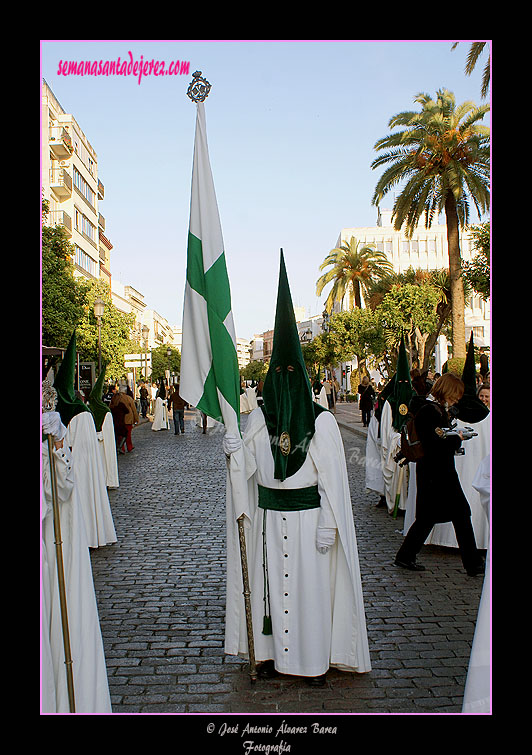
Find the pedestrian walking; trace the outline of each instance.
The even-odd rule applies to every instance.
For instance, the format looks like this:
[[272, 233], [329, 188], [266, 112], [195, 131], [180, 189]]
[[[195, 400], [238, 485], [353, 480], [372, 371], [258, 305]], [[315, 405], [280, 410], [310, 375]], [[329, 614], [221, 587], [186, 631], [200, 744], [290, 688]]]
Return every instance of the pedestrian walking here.
[[174, 434], [177, 435], [180, 433], [184, 434], [185, 430], [184, 419], [184, 414], [185, 408], [188, 408], [188, 404], [183, 400], [179, 394], [179, 384], [176, 384], [168, 400], [169, 408], [171, 408], [173, 413], [174, 430]]
[[146, 419], [148, 409], [149, 399], [149, 393], [145, 383], [143, 382], [139, 390], [140, 402], [141, 416]]
[[358, 387], [357, 392], [359, 395], [359, 407], [361, 411], [363, 427], [368, 427], [370, 420], [374, 403], [376, 397], [375, 392], [371, 384], [368, 376], [364, 376], [361, 383]]
[[110, 408], [113, 419], [117, 453], [125, 454], [126, 453], [123, 447], [125, 444], [127, 435], [127, 431], [124, 419], [127, 412], [127, 408], [120, 398], [120, 393], [118, 385], [115, 385], [112, 390], [113, 391], [110, 403]]

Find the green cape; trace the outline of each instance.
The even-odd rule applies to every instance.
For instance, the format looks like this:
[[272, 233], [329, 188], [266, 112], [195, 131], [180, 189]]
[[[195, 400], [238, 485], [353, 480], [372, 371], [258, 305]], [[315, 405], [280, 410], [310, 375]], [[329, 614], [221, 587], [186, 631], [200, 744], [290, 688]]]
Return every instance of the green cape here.
[[397, 432], [400, 432], [407, 419], [408, 407], [412, 398], [416, 394], [412, 386], [409, 366], [404, 339], [402, 334], [399, 351], [396, 372], [393, 379], [394, 379], [393, 389], [387, 399], [391, 405], [392, 409], [392, 425]]
[[88, 399], [88, 406], [93, 416], [97, 432], [101, 431], [106, 414], [110, 411], [109, 407], [102, 401], [103, 386], [107, 364], [104, 364], [100, 373], [92, 389]]
[[457, 417], [463, 422], [474, 423], [480, 422], [488, 416], [490, 410], [477, 396], [477, 391], [474, 352], [473, 332], [471, 332], [470, 340], [461, 380], [462, 379], [465, 388], [463, 397], [456, 404]]
[[60, 414], [63, 425], [67, 427], [72, 418], [83, 411], [90, 411], [81, 399], [77, 398], [74, 391], [74, 385], [76, 366], [76, 331], [74, 330], [60, 366], [54, 381], [54, 387], [57, 392], [57, 401], [56, 410]]
[[[275, 466], [274, 478], [282, 481], [296, 473], [305, 461], [309, 445], [315, 431], [315, 418], [324, 409], [313, 401], [311, 386], [302, 354], [282, 248], [281, 250], [277, 303], [275, 321], [272, 356], [262, 392], [263, 402], [262, 408], [270, 438], [270, 444]], [[294, 368], [290, 372], [288, 366]]]

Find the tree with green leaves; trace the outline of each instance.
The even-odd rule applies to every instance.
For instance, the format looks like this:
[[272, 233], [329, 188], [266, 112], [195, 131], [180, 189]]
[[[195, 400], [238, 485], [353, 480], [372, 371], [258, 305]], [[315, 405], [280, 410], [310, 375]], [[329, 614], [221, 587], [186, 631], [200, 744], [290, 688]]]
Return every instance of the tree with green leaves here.
[[469, 284], [471, 288], [481, 296], [484, 301], [487, 301], [490, 296], [490, 224], [487, 222], [471, 228], [471, 236], [473, 243], [473, 248], [477, 253], [471, 261], [463, 263], [464, 280]]
[[104, 301], [104, 312], [101, 322], [101, 342], [102, 364], [107, 364], [106, 373], [106, 379], [115, 380], [122, 378], [127, 374], [124, 364], [124, 354], [129, 353], [135, 353], [139, 348], [137, 343], [130, 338], [135, 321], [135, 315], [131, 313], [122, 313], [112, 302], [108, 284], [102, 280], [95, 280], [88, 283], [85, 298], [83, 315], [76, 324], [77, 342], [77, 348], [83, 360], [98, 362], [98, 326], [97, 319], [94, 314], [94, 302], [98, 296]]
[[398, 351], [401, 333], [403, 333], [407, 350], [410, 356], [410, 364], [417, 363], [418, 368], [425, 369], [425, 359], [426, 343], [431, 333], [436, 330], [438, 323], [437, 307], [440, 297], [438, 290], [430, 285], [415, 285], [407, 283], [401, 286], [395, 286], [386, 294], [378, 308], [378, 313], [384, 328], [387, 345]]
[[[179, 374], [181, 365], [181, 355], [179, 351], [176, 347], [166, 344], [162, 344], [151, 350], [152, 366], [152, 371], [151, 378], [153, 382], [165, 378], [166, 370]], [[172, 352], [168, 358], [168, 348]]]
[[331, 250], [319, 268], [321, 271], [328, 267], [331, 268], [319, 278], [316, 285], [316, 293], [318, 297], [329, 283], [333, 283], [325, 304], [326, 310], [330, 313], [335, 303], [340, 302], [347, 296], [349, 309], [362, 307], [362, 294], [366, 292], [368, 286], [371, 282], [384, 276], [393, 271], [393, 267], [384, 253], [377, 250], [373, 244], [363, 245], [352, 236], [350, 240]]
[[83, 281], [76, 282], [72, 260], [74, 250], [63, 227], [58, 225], [51, 227], [46, 225], [49, 203], [44, 199], [43, 210], [41, 278], [42, 302], [41, 300], [42, 339], [43, 345], [61, 348], [66, 348], [70, 340], [75, 323], [82, 318], [88, 286]]
[[377, 207], [388, 192], [405, 182], [394, 203], [393, 214], [395, 231], [403, 228], [407, 238], [411, 238], [423, 215], [427, 229], [442, 211], [446, 213], [452, 316], [453, 356], [465, 357], [466, 350], [464, 309], [465, 305], [459, 235], [460, 229], [469, 226], [469, 204], [472, 200], [480, 217], [489, 210], [489, 128], [479, 123], [489, 110], [489, 105], [476, 106], [472, 101], [456, 106], [454, 94], [446, 89], [439, 89], [434, 100], [429, 94], [419, 93], [413, 100], [421, 105], [421, 111], [405, 111], [393, 116], [389, 122], [389, 128], [398, 127], [402, 129], [376, 141], [375, 151], [387, 150], [372, 162], [372, 169], [388, 166], [377, 183], [372, 201]]
[[257, 382], [257, 383], [264, 379], [268, 370], [268, 365], [261, 360], [252, 360], [244, 367], [240, 369], [240, 376], [245, 380], [249, 380]]

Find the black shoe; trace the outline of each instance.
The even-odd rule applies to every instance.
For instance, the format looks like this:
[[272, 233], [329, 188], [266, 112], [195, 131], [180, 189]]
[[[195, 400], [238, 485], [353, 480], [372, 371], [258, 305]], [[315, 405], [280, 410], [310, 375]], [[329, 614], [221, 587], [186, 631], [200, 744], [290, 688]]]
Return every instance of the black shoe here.
[[484, 575], [485, 571], [485, 564], [481, 563], [483, 564], [478, 565], [478, 566], [466, 569], [468, 576], [475, 577], [480, 575]]
[[308, 677], [307, 680], [308, 685], [312, 687], [321, 687], [325, 686], [326, 682], [326, 674], [322, 674], [324, 675], [313, 677]]
[[258, 678], [265, 679], [269, 679], [277, 677], [279, 674], [275, 668], [273, 660], [267, 660], [258, 665], [257, 670], [257, 674]]
[[406, 569], [414, 571], [424, 571], [425, 567], [418, 563], [414, 560], [410, 561], [403, 561], [397, 558], [396, 558], [394, 562], [396, 566], [399, 566]]

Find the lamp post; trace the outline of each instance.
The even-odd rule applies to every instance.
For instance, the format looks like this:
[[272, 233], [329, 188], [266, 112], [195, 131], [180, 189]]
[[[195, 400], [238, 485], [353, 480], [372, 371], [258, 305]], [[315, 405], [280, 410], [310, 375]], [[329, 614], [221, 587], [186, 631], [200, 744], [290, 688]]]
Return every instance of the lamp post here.
[[147, 358], [148, 342], [149, 328], [147, 325], [143, 325], [141, 333], [142, 333], [142, 337], [144, 341], [145, 357], [145, 379], [147, 382]]
[[99, 375], [101, 372], [101, 319], [103, 316], [105, 308], [105, 304], [103, 300], [98, 296], [95, 300], [94, 305], [94, 314], [97, 319], [98, 323], [98, 363]]
[[172, 350], [170, 346], [167, 347], [168, 367], [168, 383], [170, 386], [170, 381], [171, 365], [170, 361], [172, 353]]

